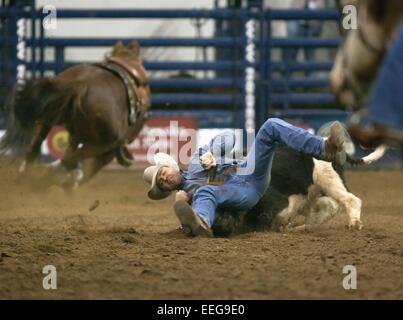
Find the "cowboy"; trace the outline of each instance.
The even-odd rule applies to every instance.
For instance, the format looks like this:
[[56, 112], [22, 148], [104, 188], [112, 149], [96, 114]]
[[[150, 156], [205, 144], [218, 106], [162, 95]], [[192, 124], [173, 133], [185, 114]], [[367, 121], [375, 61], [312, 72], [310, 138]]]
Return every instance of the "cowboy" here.
[[[281, 119], [271, 118], [264, 123], [258, 132], [254, 142], [245, 160], [235, 164], [229, 155], [235, 144], [235, 134], [230, 131], [223, 132], [212, 139], [209, 144], [202, 147], [194, 153], [190, 161], [187, 171], [180, 170], [175, 160], [166, 154], [160, 153], [155, 155], [155, 165], [146, 168], [144, 172], [144, 180], [151, 185], [148, 194], [149, 199], [158, 200], [168, 197], [173, 191], [177, 190], [174, 210], [185, 232], [194, 236], [203, 235], [212, 236], [211, 230], [216, 214], [216, 209], [224, 207], [231, 210], [240, 211], [247, 211], [254, 207], [263, 195], [270, 183], [270, 174], [273, 158], [278, 144], [282, 143], [296, 150], [313, 156], [318, 159], [333, 162], [343, 163], [346, 157], [344, 149], [344, 129], [339, 122], [332, 123], [329, 138], [316, 136], [303, 129], [295, 127]], [[236, 170], [229, 170], [235, 166]], [[218, 179], [222, 183], [215, 183]], [[213, 175], [215, 181], [211, 181]]]

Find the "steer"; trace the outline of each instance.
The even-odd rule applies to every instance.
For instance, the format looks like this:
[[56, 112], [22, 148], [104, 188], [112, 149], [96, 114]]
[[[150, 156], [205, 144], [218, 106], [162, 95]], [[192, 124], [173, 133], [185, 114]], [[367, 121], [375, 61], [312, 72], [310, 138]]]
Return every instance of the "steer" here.
[[[271, 176], [271, 182], [269, 187], [262, 198], [255, 207], [246, 213], [235, 213], [228, 211], [221, 211], [213, 227], [214, 234], [218, 236], [226, 236], [235, 233], [259, 229], [269, 229], [282, 232], [300, 230], [310, 230], [319, 226], [338, 214], [345, 213], [348, 217], [349, 227], [358, 222], [358, 226], [362, 229], [361, 214], [361, 200], [347, 189], [344, 176], [344, 166], [337, 165], [316, 159], [308, 155], [295, 151], [288, 147], [282, 146], [277, 151], [274, 158]], [[386, 146], [381, 146], [367, 156], [358, 159], [348, 156], [347, 161], [354, 165], [364, 165], [372, 163], [382, 157], [386, 150]]]

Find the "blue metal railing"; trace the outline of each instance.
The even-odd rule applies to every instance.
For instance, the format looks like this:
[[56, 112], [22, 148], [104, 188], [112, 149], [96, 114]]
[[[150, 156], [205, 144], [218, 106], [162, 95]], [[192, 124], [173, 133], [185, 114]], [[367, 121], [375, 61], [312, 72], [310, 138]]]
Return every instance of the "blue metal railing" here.
[[[269, 58], [265, 69], [266, 88], [265, 93], [265, 99], [267, 107], [261, 110], [261, 119], [265, 119], [268, 115], [276, 115], [283, 114], [300, 116], [302, 114], [311, 114], [312, 109], [307, 109], [287, 108], [291, 105], [297, 105], [301, 104], [314, 106], [335, 105], [336, 101], [328, 89], [326, 93], [295, 93], [290, 90], [296, 87], [313, 89], [316, 87], [329, 89], [329, 82], [327, 79], [314, 78], [295, 79], [284, 74], [291, 74], [296, 71], [302, 71], [306, 72], [315, 71], [329, 71], [332, 67], [333, 61], [315, 61], [295, 62], [273, 61]], [[272, 36], [271, 22], [279, 20], [323, 20], [340, 21], [340, 11], [333, 9], [310, 10], [290, 9], [273, 9], [266, 12], [266, 18], [269, 22], [266, 37], [267, 52], [271, 52], [275, 48], [283, 49], [294, 48], [337, 48], [340, 43], [340, 38], [276, 38]], [[273, 72], [283, 72], [283, 78], [279, 80], [273, 76]], [[273, 104], [279, 104], [283, 106], [283, 110], [273, 110]], [[276, 89], [280, 86], [284, 90], [281, 94]], [[330, 111], [337, 113], [340, 111], [334, 110]]]
[[[230, 72], [231, 77], [223, 77], [195, 79], [182, 78], [168, 79], [151, 79], [152, 90], [191, 89], [200, 89], [201, 93], [153, 93], [153, 105], [162, 106], [182, 104], [191, 105], [204, 104], [213, 106], [216, 111], [219, 105], [235, 105], [234, 109], [240, 116], [245, 107], [245, 67], [252, 66], [256, 71], [255, 88], [255, 96], [258, 101], [256, 112], [259, 123], [269, 115], [283, 111], [273, 109], [273, 105], [331, 105], [336, 102], [330, 92], [310, 93], [295, 93], [290, 90], [296, 88], [309, 89], [328, 89], [329, 80], [321, 78], [294, 78], [274, 77], [273, 72], [283, 72], [285, 67], [284, 62], [272, 60], [272, 49], [300, 48], [337, 48], [340, 40], [336, 38], [276, 38], [272, 36], [271, 22], [277, 20], [305, 20], [312, 19], [337, 21], [340, 17], [336, 10], [289, 10], [277, 9], [261, 11], [243, 9], [174, 9], [164, 10], [142, 9], [119, 10], [89, 9], [59, 9], [57, 13], [58, 19], [138, 18], [155, 19], [210, 19], [242, 21], [240, 28], [235, 36], [223, 36], [211, 38], [137, 38], [142, 48], [158, 46], [169, 47], [210, 47], [218, 49], [230, 48], [239, 53], [236, 59], [219, 61], [145, 61], [145, 69], [152, 71], [166, 71], [170, 70], [183, 71], [193, 70], [200, 71], [212, 70], [218, 72], [223, 71]], [[27, 46], [39, 49], [39, 57], [35, 55], [26, 65], [34, 76], [37, 72], [42, 76], [48, 71], [59, 72], [78, 63], [66, 61], [65, 49], [69, 47], [113, 46], [118, 39], [130, 43], [133, 38], [48, 38], [40, 22], [40, 28], [33, 31], [33, 37], [25, 40]], [[250, 64], [246, 62], [244, 52], [246, 44], [244, 22], [252, 18], [256, 20], [258, 35], [255, 39], [257, 62]], [[286, 67], [289, 72], [300, 71], [330, 71], [333, 61], [306, 61], [289, 63]], [[38, 22], [44, 18], [42, 10], [20, 11], [14, 8], [10, 9], [0, 8], [0, 18], [10, 18], [14, 13]], [[53, 61], [45, 61], [45, 48], [55, 48], [55, 55]], [[7, 39], [7, 46], [17, 46], [17, 37], [10, 35]], [[283, 112], [289, 114], [304, 114], [303, 109], [291, 108]], [[16, 62], [12, 60], [9, 67], [0, 62], [0, 70], [15, 69]], [[221, 88], [223, 93], [207, 94], [202, 90]], [[0, 85], [11, 85], [14, 80], [0, 78]], [[4, 45], [6, 39], [0, 38], [0, 46]], [[240, 125], [239, 118], [235, 125]]]

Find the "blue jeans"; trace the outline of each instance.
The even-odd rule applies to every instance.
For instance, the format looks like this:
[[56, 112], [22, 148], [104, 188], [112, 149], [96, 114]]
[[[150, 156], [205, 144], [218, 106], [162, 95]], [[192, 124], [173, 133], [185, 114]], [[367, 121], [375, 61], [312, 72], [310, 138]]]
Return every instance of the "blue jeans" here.
[[324, 141], [322, 137], [315, 136], [303, 129], [295, 127], [285, 121], [275, 118], [271, 118], [264, 123], [256, 135], [255, 141], [245, 161], [239, 165], [244, 168], [252, 168], [251, 173], [246, 170], [247, 174], [233, 174], [225, 181], [224, 185], [218, 186], [209, 185], [200, 187], [195, 193], [193, 199], [193, 210], [211, 226], [214, 221], [217, 208], [227, 208], [231, 210], [240, 210], [247, 211], [253, 208], [264, 194], [270, 183], [270, 174], [274, 155], [278, 144], [283, 143], [294, 149], [311, 155], [319, 159], [324, 159], [325, 155], [324, 146]]
[[386, 55], [383, 63], [379, 71], [378, 76], [374, 84], [372, 93], [369, 102], [369, 110], [368, 117], [372, 122], [399, 130], [403, 130], [403, 45], [403, 24], [399, 30], [397, 35], [392, 45]]

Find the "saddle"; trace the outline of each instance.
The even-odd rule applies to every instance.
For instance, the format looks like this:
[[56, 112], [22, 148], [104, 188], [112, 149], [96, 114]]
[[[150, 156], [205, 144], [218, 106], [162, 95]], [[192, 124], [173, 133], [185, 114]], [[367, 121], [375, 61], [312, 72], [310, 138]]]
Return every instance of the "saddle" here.
[[140, 63], [136, 63], [136, 67], [131, 66], [127, 61], [121, 58], [112, 56], [107, 58], [107, 62], [111, 62], [116, 64], [123, 68], [124, 69], [134, 78], [138, 85], [139, 86], [147, 86], [149, 83], [148, 78], [146, 74], [146, 72], [144, 68]]
[[108, 57], [105, 62], [97, 63], [93, 64], [96, 66], [106, 70], [112, 73], [121, 79], [125, 86], [128, 99], [128, 121], [130, 126], [135, 124], [136, 120], [140, 115], [142, 110], [147, 108], [144, 107], [145, 102], [144, 102], [139, 94], [138, 90], [140, 86], [148, 86], [148, 79], [145, 70], [141, 64], [136, 64], [136, 68], [132, 66], [123, 59], [118, 57]]

